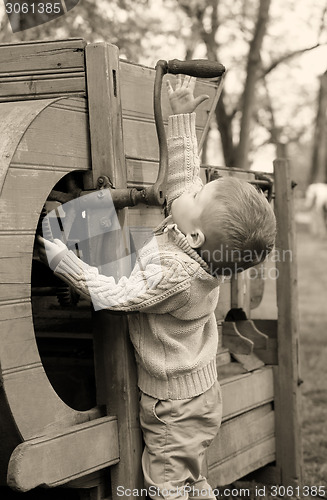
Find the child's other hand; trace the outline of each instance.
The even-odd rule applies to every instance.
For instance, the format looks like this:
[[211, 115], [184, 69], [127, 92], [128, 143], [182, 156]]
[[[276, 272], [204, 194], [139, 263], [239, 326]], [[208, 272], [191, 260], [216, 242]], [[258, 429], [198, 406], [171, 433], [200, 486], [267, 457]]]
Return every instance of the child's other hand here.
[[68, 250], [67, 246], [63, 242], [55, 238], [53, 242], [47, 240], [40, 236], [37, 237], [38, 247], [38, 253], [41, 261], [46, 264], [53, 269], [54, 269], [59, 262], [60, 258], [59, 259], [59, 254], [65, 254]]
[[196, 81], [196, 77], [185, 76], [182, 82], [182, 75], [177, 75], [176, 85], [174, 90], [169, 80], [167, 80], [167, 87], [168, 95], [171, 107], [174, 114], [181, 114], [192, 113], [197, 107], [201, 103], [209, 98], [209, 96], [204, 94], [194, 98], [194, 90]]

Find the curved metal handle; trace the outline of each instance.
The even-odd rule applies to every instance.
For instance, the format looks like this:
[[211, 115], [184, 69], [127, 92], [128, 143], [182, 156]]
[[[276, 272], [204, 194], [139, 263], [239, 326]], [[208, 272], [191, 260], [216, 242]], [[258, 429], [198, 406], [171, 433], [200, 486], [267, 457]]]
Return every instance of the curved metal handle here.
[[156, 73], [154, 87], [154, 114], [159, 147], [159, 170], [157, 179], [153, 186], [146, 188], [144, 197], [149, 204], [156, 205], [163, 205], [165, 200], [166, 180], [168, 165], [168, 150], [165, 130], [162, 117], [161, 98], [162, 79], [166, 73], [177, 74], [184, 74], [201, 78], [212, 78], [222, 76], [225, 71], [225, 67], [221, 63], [205, 60], [196, 60], [182, 61], [175, 59], [169, 61], [159, 60], [156, 65]]

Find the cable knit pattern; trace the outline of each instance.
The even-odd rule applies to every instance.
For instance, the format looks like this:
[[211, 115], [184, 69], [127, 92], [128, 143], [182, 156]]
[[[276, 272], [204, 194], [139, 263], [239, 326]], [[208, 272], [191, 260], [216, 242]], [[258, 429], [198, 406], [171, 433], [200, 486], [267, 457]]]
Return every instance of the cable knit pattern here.
[[[219, 290], [219, 281], [208, 272], [208, 265], [189, 244], [170, 216], [155, 229], [153, 238], [139, 251], [137, 262], [129, 277], [123, 277], [116, 283], [113, 277], [99, 274], [98, 269], [83, 262], [71, 251], [65, 254], [55, 269], [56, 274], [76, 288], [80, 294], [92, 301], [96, 309], [106, 309], [130, 312], [139, 311], [128, 316], [131, 340], [134, 346], [138, 368], [138, 384], [140, 389], [151, 396], [160, 399], [180, 399], [191, 398], [204, 392], [211, 387], [217, 378], [216, 363], [216, 355], [218, 344], [218, 335], [214, 311], [217, 305]], [[176, 115], [169, 117], [168, 132], [169, 164], [168, 187], [168, 206], [186, 190], [199, 190], [202, 185], [199, 175], [199, 163], [195, 130], [195, 114], [189, 115]]]
[[168, 137], [167, 135], [169, 154], [169, 165], [167, 181], [167, 204], [168, 212], [170, 212], [172, 202], [181, 195], [184, 191], [198, 191], [202, 188], [203, 184], [200, 178], [200, 161], [198, 156], [197, 139], [195, 129], [196, 113], [191, 114], [173, 115], [169, 117], [168, 126]]

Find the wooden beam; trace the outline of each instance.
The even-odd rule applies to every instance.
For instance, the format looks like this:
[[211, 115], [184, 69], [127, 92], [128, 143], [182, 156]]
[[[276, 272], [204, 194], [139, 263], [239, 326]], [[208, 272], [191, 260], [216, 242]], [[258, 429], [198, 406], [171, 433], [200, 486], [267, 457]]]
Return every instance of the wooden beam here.
[[278, 279], [277, 284], [278, 330], [278, 368], [276, 372], [276, 416], [277, 464], [281, 471], [281, 481], [283, 485], [288, 486], [301, 484], [302, 478], [301, 421], [301, 399], [299, 365], [299, 336], [297, 290], [297, 279], [294, 214], [292, 188], [289, 163], [286, 159], [276, 159], [274, 163], [275, 187], [275, 208], [278, 225], [278, 231], [276, 245], [276, 249], [280, 257], [277, 262]]
[[87, 87], [89, 112], [90, 136], [92, 160], [92, 181], [89, 189], [95, 188], [98, 177], [102, 175], [109, 175], [114, 187], [126, 187], [126, 174], [123, 138], [121, 102], [120, 92], [119, 53], [116, 46], [105, 43], [88, 44], [85, 50]]
[[104, 417], [89, 422], [71, 427], [62, 431], [26, 441], [16, 447], [11, 456], [8, 468], [8, 484], [11, 488], [24, 492], [39, 486], [55, 487], [111, 465], [119, 461], [117, 421], [114, 417]]
[[[117, 488], [120, 484], [127, 488], [142, 490], [143, 478], [141, 469], [142, 439], [139, 423], [137, 376], [133, 348], [129, 338], [128, 326], [126, 317], [111, 314], [107, 311], [97, 311], [94, 316], [94, 345], [98, 403], [106, 406], [108, 415], [117, 415], [120, 456], [120, 463], [111, 468], [112, 498], [117, 499]], [[96, 182], [99, 176], [106, 175], [111, 179], [113, 185], [118, 188], [126, 188], [126, 172], [122, 125], [122, 117], [120, 93], [120, 77], [118, 53], [117, 47], [103, 43], [88, 45], [86, 49], [86, 66], [91, 144], [92, 164], [92, 174], [85, 179], [85, 187], [89, 189], [96, 187]], [[129, 253], [129, 241], [123, 242], [121, 231], [113, 231], [103, 235], [101, 256], [102, 262], [92, 262], [93, 257], [91, 253], [91, 263], [96, 265], [116, 261], [115, 278], [118, 279], [125, 274], [126, 252]], [[126, 226], [126, 209], [116, 212], [122, 229]], [[96, 217], [94, 210], [90, 217]], [[113, 259], [113, 251], [117, 258]], [[125, 259], [120, 258], [124, 253]]]

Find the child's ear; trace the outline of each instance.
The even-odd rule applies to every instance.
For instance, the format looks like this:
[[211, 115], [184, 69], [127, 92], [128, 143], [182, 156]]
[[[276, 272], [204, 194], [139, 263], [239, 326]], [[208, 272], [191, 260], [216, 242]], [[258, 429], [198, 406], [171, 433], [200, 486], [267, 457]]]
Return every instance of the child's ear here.
[[205, 241], [205, 237], [203, 233], [200, 229], [196, 229], [190, 233], [187, 233], [186, 238], [189, 244], [192, 248], [199, 248], [203, 245]]

